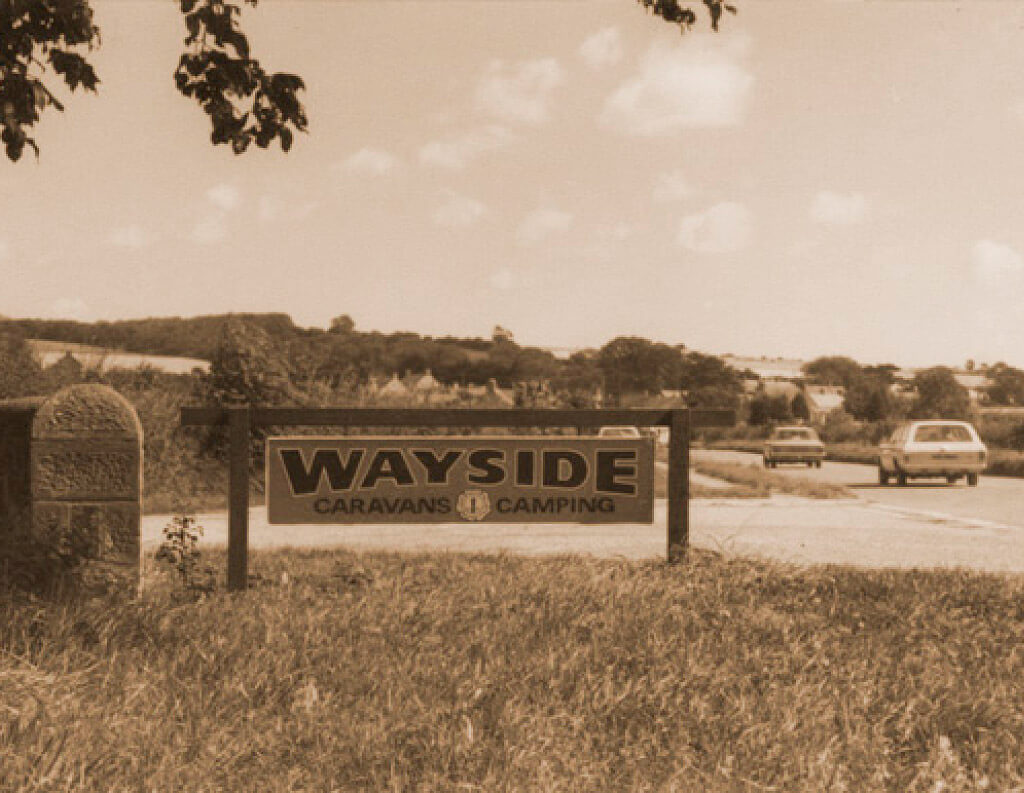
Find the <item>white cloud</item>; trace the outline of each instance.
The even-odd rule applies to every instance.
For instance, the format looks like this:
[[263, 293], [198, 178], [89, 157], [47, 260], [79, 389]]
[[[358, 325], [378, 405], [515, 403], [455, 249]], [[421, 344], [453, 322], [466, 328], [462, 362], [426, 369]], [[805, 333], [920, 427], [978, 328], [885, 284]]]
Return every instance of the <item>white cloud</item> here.
[[239, 205], [241, 198], [240, 191], [236, 187], [226, 184], [220, 184], [210, 188], [207, 192], [207, 196], [210, 201], [217, 206], [226, 211], [234, 210]]
[[980, 240], [973, 245], [971, 256], [974, 271], [979, 280], [988, 284], [998, 284], [1004, 281], [1008, 276], [1017, 276], [1024, 272], [1024, 259], [1010, 246], [989, 240]]
[[343, 162], [343, 166], [351, 171], [368, 175], [383, 176], [398, 166], [398, 158], [386, 151], [365, 147], [351, 155]]
[[471, 225], [480, 219], [486, 211], [485, 206], [480, 202], [472, 198], [454, 193], [449, 193], [447, 199], [434, 213], [433, 217], [435, 222], [440, 225], [454, 227], [462, 227]]
[[52, 318], [81, 320], [90, 319], [90, 314], [89, 309], [84, 300], [78, 297], [74, 298], [61, 297], [54, 301], [50, 305], [47, 312], [48, 316]]
[[533, 245], [553, 234], [567, 229], [572, 223], [572, 214], [553, 208], [540, 208], [529, 213], [520, 225], [517, 234], [520, 243], [524, 245]]
[[752, 232], [752, 215], [744, 205], [734, 202], [721, 202], [702, 212], [688, 215], [681, 221], [677, 242], [687, 249], [703, 253], [728, 253], [741, 250], [748, 245]]
[[223, 240], [227, 237], [227, 229], [225, 219], [222, 213], [216, 213], [208, 216], [198, 221], [192, 230], [190, 237], [193, 241], [199, 244], [214, 244]]
[[547, 119], [548, 109], [553, 91], [565, 81], [564, 71], [556, 59], [545, 58], [508, 65], [501, 61], [492, 61], [481, 79], [476, 92], [477, 105], [484, 111], [500, 119], [538, 125]]
[[607, 27], [587, 38], [579, 48], [579, 52], [584, 61], [593, 69], [614, 65], [621, 60], [623, 52], [620, 33], [617, 27]]
[[443, 141], [433, 141], [420, 148], [419, 159], [424, 164], [457, 169], [463, 169], [468, 163], [487, 152], [499, 149], [509, 144], [514, 137], [507, 129], [498, 125], [489, 125], [481, 128], [469, 131], [462, 135]]
[[689, 34], [674, 46], [654, 45], [649, 49], [636, 75], [625, 82], [608, 97], [601, 116], [601, 123], [628, 134], [650, 136], [670, 134], [682, 129], [736, 126], [743, 120], [753, 78], [742, 64], [747, 47], [745, 39], [735, 37], [730, 39]]
[[696, 191], [679, 170], [661, 174], [657, 178], [653, 190], [653, 197], [656, 201], [667, 202], [680, 200], [693, 196]]
[[133, 224], [128, 226], [116, 228], [110, 234], [108, 239], [111, 244], [120, 247], [139, 249], [143, 248], [151, 244], [153, 240], [151, 235], [138, 225]]
[[860, 193], [853, 193], [845, 194], [829, 191], [821, 191], [815, 197], [810, 207], [809, 212], [811, 219], [815, 222], [830, 225], [852, 225], [862, 222], [867, 214], [867, 203], [864, 195]]

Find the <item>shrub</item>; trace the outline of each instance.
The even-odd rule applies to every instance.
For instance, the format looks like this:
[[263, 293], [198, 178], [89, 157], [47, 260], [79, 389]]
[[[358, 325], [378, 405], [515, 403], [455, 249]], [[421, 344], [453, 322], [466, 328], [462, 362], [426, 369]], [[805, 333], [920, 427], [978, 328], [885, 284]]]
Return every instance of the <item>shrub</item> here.
[[182, 590], [189, 595], [199, 595], [215, 590], [215, 575], [212, 566], [202, 564], [202, 553], [198, 546], [199, 538], [204, 534], [204, 529], [193, 516], [179, 515], [172, 518], [163, 530], [164, 539], [155, 556], [155, 560], [171, 570]]
[[826, 443], [839, 443], [863, 440], [866, 438], [865, 425], [852, 418], [847, 412], [841, 410], [830, 413], [820, 428], [819, 433], [822, 440]]

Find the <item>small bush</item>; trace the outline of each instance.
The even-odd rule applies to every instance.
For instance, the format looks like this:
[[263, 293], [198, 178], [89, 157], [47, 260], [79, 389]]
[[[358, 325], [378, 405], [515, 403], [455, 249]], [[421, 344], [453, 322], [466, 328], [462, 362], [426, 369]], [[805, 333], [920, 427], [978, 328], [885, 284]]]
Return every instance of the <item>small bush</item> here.
[[182, 590], [189, 595], [199, 595], [211, 592], [215, 589], [215, 574], [211, 566], [203, 564], [202, 553], [197, 545], [205, 530], [192, 516], [180, 515], [172, 518], [163, 530], [164, 539], [155, 555], [155, 560], [171, 570]]

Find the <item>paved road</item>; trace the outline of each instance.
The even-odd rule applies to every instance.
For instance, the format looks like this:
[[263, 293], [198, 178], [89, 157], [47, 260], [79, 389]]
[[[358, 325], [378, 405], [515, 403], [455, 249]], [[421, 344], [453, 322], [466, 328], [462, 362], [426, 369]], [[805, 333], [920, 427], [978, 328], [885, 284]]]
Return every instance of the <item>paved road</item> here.
[[[828, 500], [775, 496], [768, 499], [694, 499], [690, 506], [692, 544], [697, 547], [800, 564], [834, 563], [873, 567], [964, 567], [987, 571], [1024, 574], [1024, 529], [897, 510], [857, 498]], [[428, 524], [333, 526], [272, 526], [267, 523], [265, 507], [250, 508], [250, 546], [254, 548], [342, 546], [357, 550], [489, 552], [502, 551], [520, 554], [584, 554], [602, 557], [665, 558], [665, 504], [657, 500], [654, 524]], [[204, 543], [223, 546], [227, 537], [227, 516], [223, 512], [198, 516], [205, 529]], [[157, 545], [168, 516], [148, 515], [143, 518], [143, 542], [148, 549]]]
[[[877, 467], [859, 464], [825, 462], [821, 469], [812, 469], [802, 465], [783, 465], [773, 470], [778, 473], [847, 485], [863, 501], [896, 509], [911, 510], [926, 515], [948, 516], [981, 522], [985, 521], [1007, 526], [1024, 527], [1024, 479], [1004, 477], [982, 477], [978, 487], [968, 487], [963, 480], [954, 485], [949, 485], [943, 480], [935, 479], [913, 480], [905, 487], [879, 485], [877, 481]], [[761, 465], [761, 455], [741, 452], [694, 450], [690, 453], [696, 458], [724, 460]]]
[[[964, 567], [993, 572], [1024, 574], [1024, 480], [983, 476], [979, 487], [925, 481], [903, 488], [878, 486], [874, 467], [826, 462], [820, 470], [797, 466], [777, 468], [776, 472], [846, 484], [857, 498], [825, 500], [776, 495], [768, 499], [695, 499], [690, 503], [691, 542], [698, 547], [801, 564], [830, 563], [877, 567]], [[408, 551], [509, 552], [527, 554], [577, 553], [608, 557], [645, 558], [664, 557], [666, 504], [657, 500], [654, 524], [443, 524], [437, 525], [269, 526], [265, 507], [250, 508], [250, 546], [254, 548], [343, 546], [359, 550], [383, 549]], [[205, 529], [204, 543], [225, 544], [227, 535], [227, 516], [222, 512], [198, 516]], [[158, 543], [169, 516], [148, 515], [143, 518], [143, 544], [150, 549]], [[759, 464], [757, 454], [694, 450], [694, 456]]]

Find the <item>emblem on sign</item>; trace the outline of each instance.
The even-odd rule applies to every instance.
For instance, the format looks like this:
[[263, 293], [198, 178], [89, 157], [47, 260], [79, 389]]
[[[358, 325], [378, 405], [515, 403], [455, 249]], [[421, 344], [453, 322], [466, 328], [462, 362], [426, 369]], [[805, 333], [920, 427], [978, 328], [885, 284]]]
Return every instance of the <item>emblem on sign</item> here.
[[460, 515], [466, 520], [479, 521], [486, 517], [491, 509], [490, 499], [487, 493], [478, 489], [471, 489], [463, 492], [458, 498], [456, 508]]

